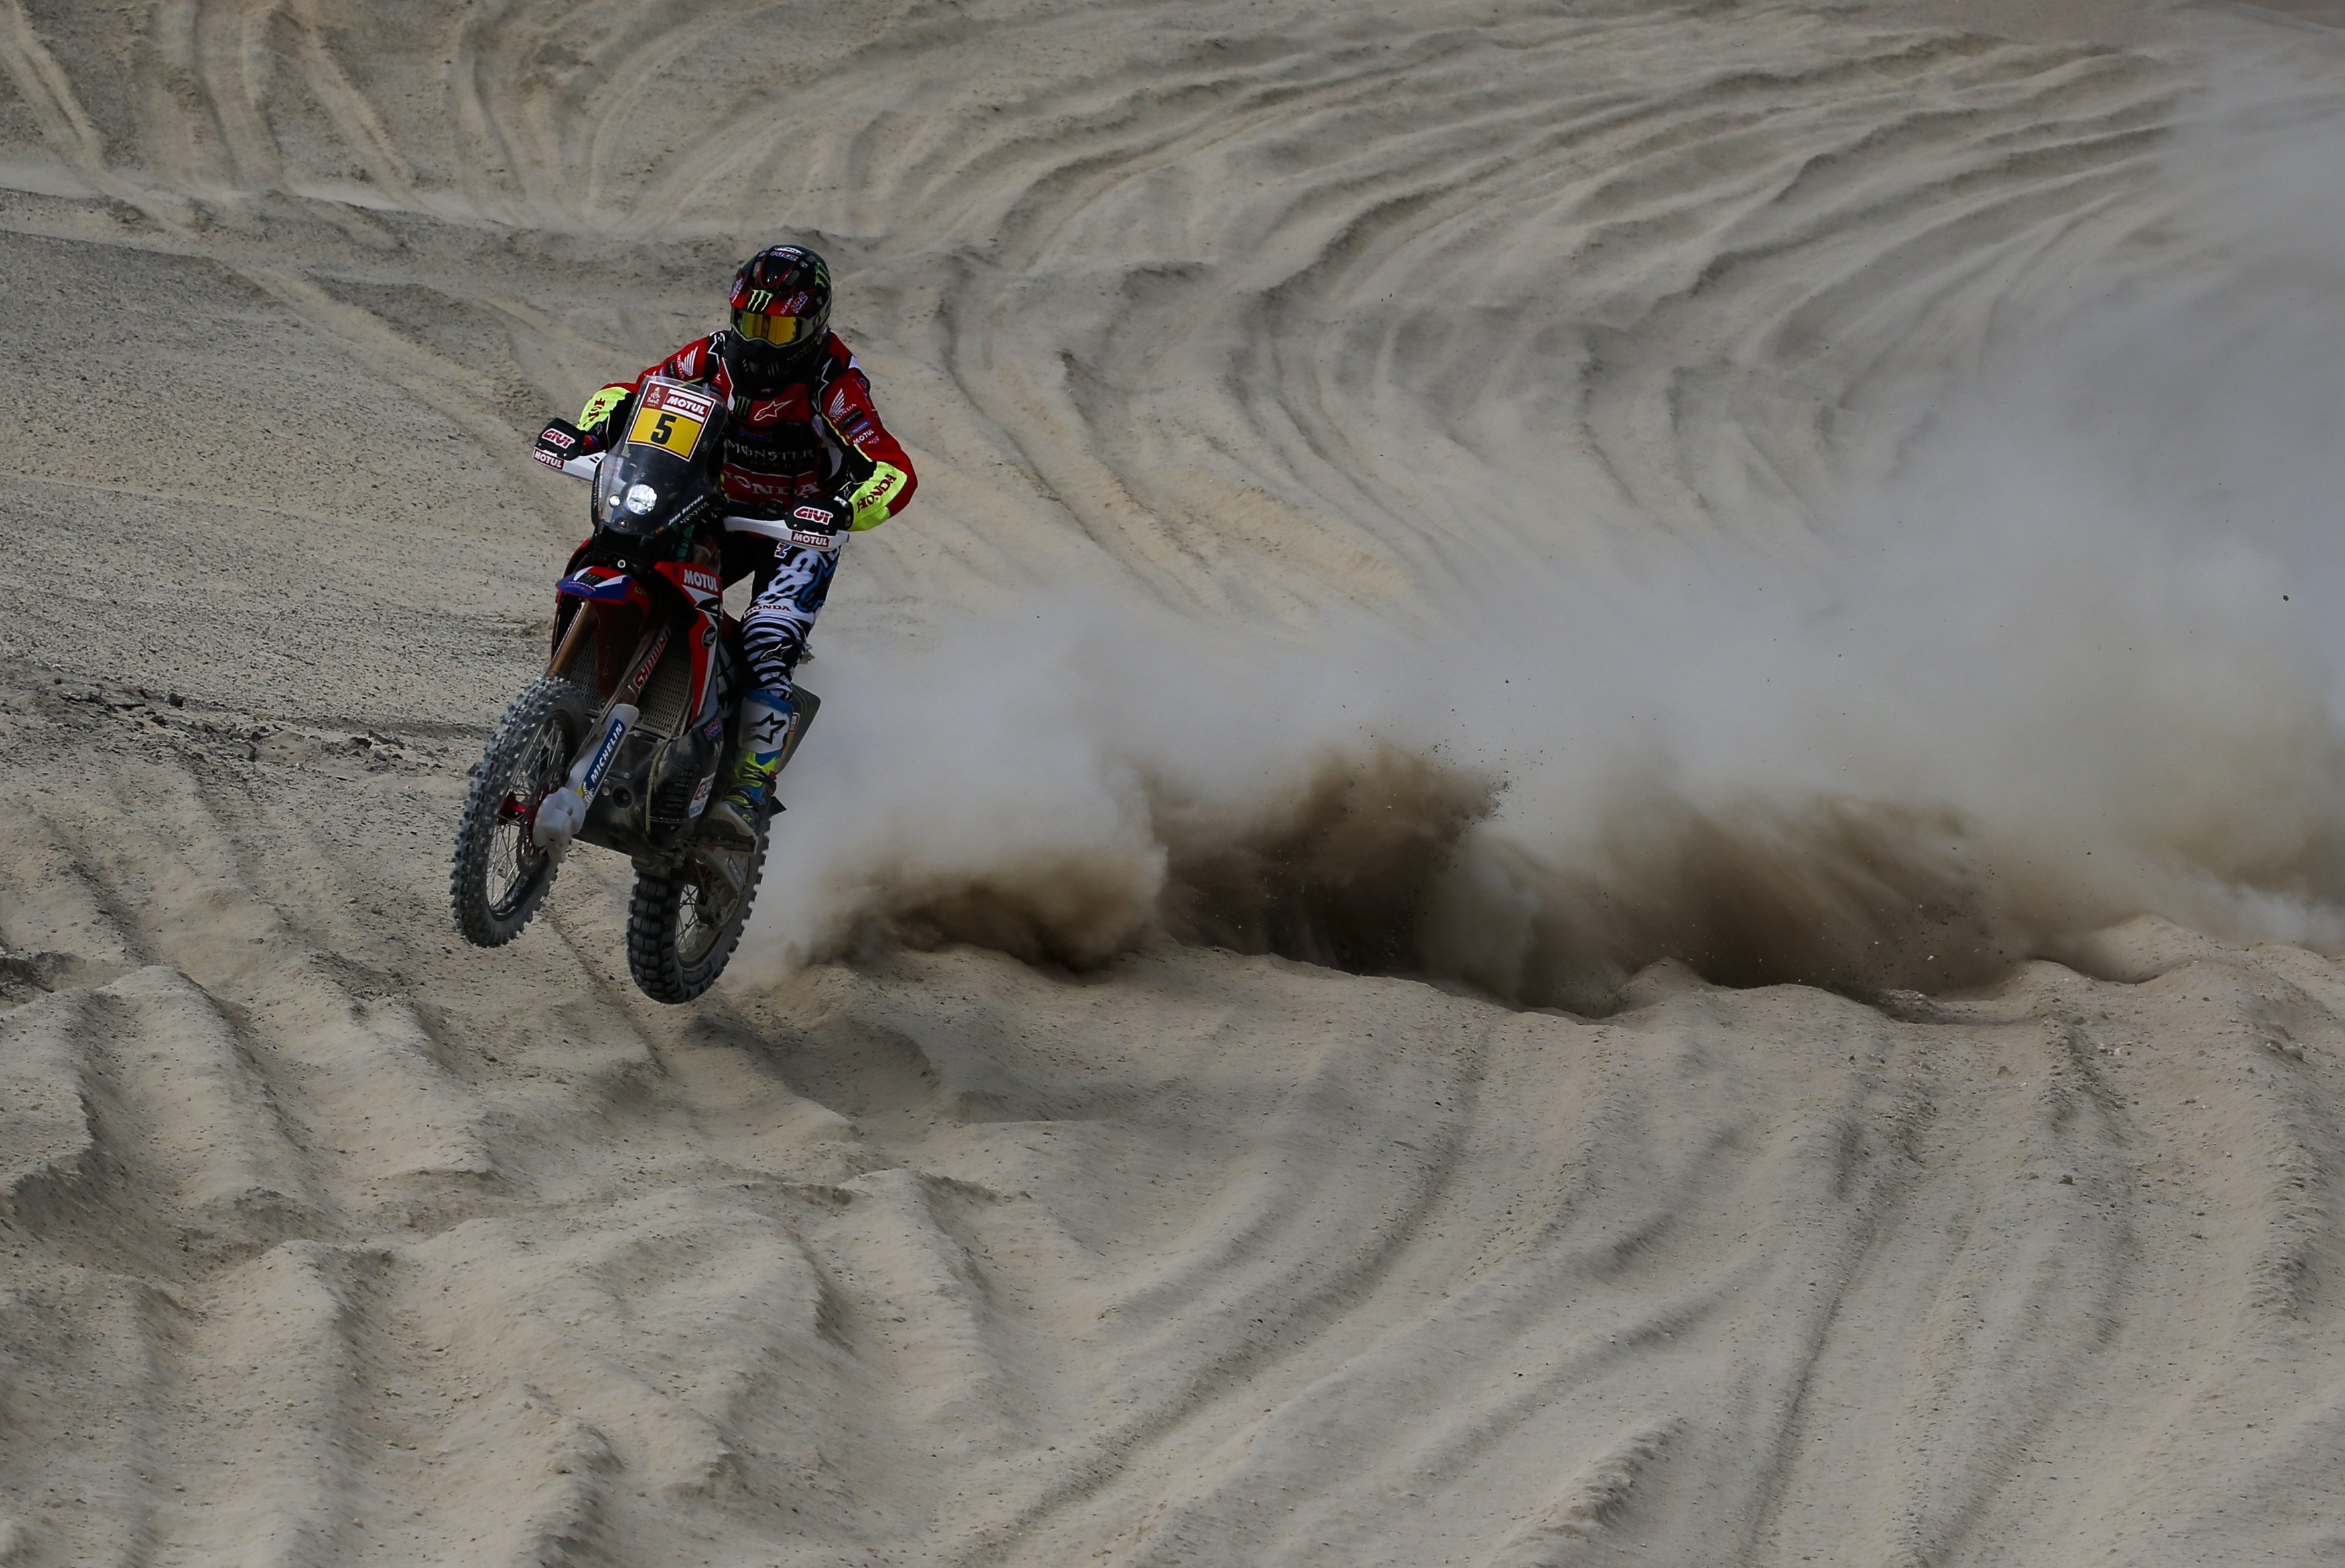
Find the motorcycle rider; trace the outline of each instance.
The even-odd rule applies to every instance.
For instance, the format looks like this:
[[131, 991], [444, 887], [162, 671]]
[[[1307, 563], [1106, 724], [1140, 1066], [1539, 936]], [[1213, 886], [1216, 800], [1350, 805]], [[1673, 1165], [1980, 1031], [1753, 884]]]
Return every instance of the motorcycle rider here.
[[755, 571], [757, 590], [741, 627], [753, 687], [742, 699], [742, 754], [726, 793], [707, 809], [705, 831], [745, 845], [754, 843], [757, 814], [770, 793], [795, 714], [793, 675], [834, 576], [842, 535], [876, 527], [909, 502], [917, 482], [910, 459], [880, 420], [868, 379], [843, 341], [828, 329], [833, 288], [824, 258], [804, 246], [780, 245], [763, 250], [737, 269], [730, 299], [732, 326], [685, 345], [631, 381], [611, 383], [589, 399], [574, 426], [554, 420], [538, 439], [537, 456], [551, 466], [607, 449], [622, 437], [614, 418], [648, 376], [706, 385], [730, 404], [721, 475], [725, 495], [736, 511], [789, 520], [794, 531], [831, 534], [828, 549], [728, 534], [725, 574], [728, 582]]

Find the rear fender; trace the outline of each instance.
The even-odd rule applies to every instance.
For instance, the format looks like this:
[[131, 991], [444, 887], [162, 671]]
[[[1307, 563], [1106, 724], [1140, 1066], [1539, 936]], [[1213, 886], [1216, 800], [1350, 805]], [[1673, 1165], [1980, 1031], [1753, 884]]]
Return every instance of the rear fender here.
[[780, 768], [787, 769], [819, 711], [821, 698], [800, 683], [795, 688], [794, 696], [795, 715], [789, 734], [786, 740], [780, 764]]

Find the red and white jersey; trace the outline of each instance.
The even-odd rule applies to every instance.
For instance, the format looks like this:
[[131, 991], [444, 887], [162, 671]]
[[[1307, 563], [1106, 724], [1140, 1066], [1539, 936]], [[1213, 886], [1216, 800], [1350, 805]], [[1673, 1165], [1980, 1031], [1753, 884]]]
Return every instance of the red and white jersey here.
[[632, 380], [605, 387], [583, 410], [579, 424], [591, 431], [650, 375], [707, 385], [727, 401], [731, 411], [723, 460], [723, 484], [727, 499], [748, 507], [767, 508], [799, 501], [840, 496], [851, 503], [856, 530], [870, 528], [897, 512], [910, 499], [917, 482], [910, 459], [879, 419], [868, 378], [838, 335], [829, 334], [807, 377], [752, 394], [737, 388], [727, 358], [729, 332], [721, 331], [687, 344]]

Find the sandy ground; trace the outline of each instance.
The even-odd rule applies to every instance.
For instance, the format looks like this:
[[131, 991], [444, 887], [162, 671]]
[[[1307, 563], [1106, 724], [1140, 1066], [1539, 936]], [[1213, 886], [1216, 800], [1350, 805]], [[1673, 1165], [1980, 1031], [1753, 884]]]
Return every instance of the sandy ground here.
[[[1834, 532], [1835, 496], [1887, 483], [2001, 346], [2027, 339], [2102, 279], [2266, 299], [2316, 274], [2253, 271], [2193, 228], [2187, 164], [2210, 59], [2295, 72], [2272, 100], [2339, 124], [2336, 6], [0, 3], [0, 1564], [2233, 1564], [2345, 1562], [2345, 969], [2309, 946], [2335, 929], [2334, 808], [2279, 800], [2345, 750], [2249, 661], [2110, 701], [2106, 763], [2026, 772], [1993, 738], [2066, 665], [1930, 715], [1945, 754], [1811, 681], [1785, 720], [1758, 681], [1711, 715], [1757, 768], [1737, 714], [1802, 753], [1872, 748], [1870, 816], [1673, 840], [1672, 879], [1574, 880], [1520, 847], [1542, 799], [1589, 794], [1579, 775], [1503, 769], [1512, 859], [1464, 826], [1496, 808], [1457, 736], [1362, 753], [1335, 716], [1364, 690], [1519, 736], [1497, 693], [1602, 606], [1703, 553], [1803, 572], [1857, 536]], [[914, 509], [856, 545], [808, 670], [826, 694], [772, 884], [734, 974], [700, 1004], [662, 1008], [624, 972], [624, 865], [583, 853], [534, 927], [494, 953], [466, 947], [444, 913], [445, 845], [486, 725], [541, 656], [553, 570], [579, 531], [581, 496], [528, 461], [545, 413], [710, 325], [740, 253], [781, 233], [814, 238], [845, 281], [843, 326], [922, 467]], [[2184, 592], [2083, 639], [2124, 673], [2155, 642], [2259, 648], [2290, 611], [2249, 572], [2253, 612], [2215, 622]], [[1643, 756], [1634, 679], [1546, 670], [1602, 690], [1554, 746]], [[1077, 604], [1137, 650], [1017, 640], [1039, 605]], [[1278, 663], [1334, 626], [1369, 650], [1366, 686]], [[1163, 752], [1228, 737], [1227, 777], [1098, 736], [1137, 713]], [[1496, 617], [1491, 647], [1443, 665], [1426, 628]], [[1603, 794], [1616, 847], [1659, 796]], [[2034, 644], [2030, 615], [1987, 619], [1993, 645]]]

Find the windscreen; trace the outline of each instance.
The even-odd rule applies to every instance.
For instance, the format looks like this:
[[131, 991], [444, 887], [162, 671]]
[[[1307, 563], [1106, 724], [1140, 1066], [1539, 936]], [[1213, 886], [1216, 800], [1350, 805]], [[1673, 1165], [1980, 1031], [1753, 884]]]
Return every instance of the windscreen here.
[[624, 533], [648, 535], [655, 531], [666, 515], [695, 494], [695, 460], [704, 444], [716, 439], [711, 429], [718, 406], [716, 398], [703, 389], [657, 377], [646, 379], [626, 419], [624, 438], [604, 460], [597, 474], [594, 515], [599, 525]]

